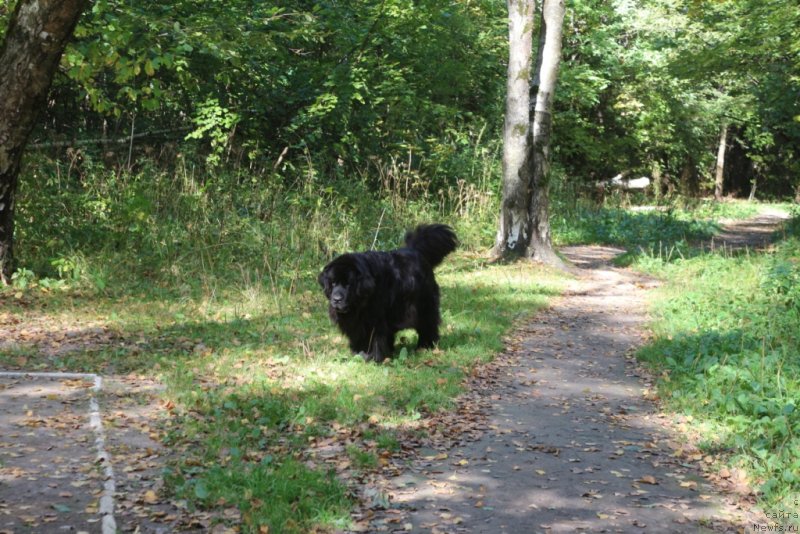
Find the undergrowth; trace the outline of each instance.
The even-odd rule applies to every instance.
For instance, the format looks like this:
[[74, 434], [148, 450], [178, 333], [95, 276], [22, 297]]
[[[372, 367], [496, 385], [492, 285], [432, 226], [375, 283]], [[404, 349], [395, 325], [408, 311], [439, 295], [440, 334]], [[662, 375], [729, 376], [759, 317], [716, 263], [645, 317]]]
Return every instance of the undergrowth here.
[[30, 285], [35, 279], [46, 280], [43, 285], [68, 285], [108, 294], [147, 292], [166, 297], [194, 297], [234, 285], [264, 286], [273, 291], [292, 291], [299, 280], [337, 253], [360, 248], [395, 248], [406, 229], [420, 222], [438, 221], [453, 224], [465, 249], [483, 248], [493, 235], [486, 223], [496, 217], [496, 199], [486, 184], [492, 177], [489, 170], [476, 169], [471, 182], [462, 181], [448, 190], [430, 191], [414, 172], [407, 172], [376, 192], [366, 177], [345, 183], [327, 182], [310, 166], [303, 181], [249, 175], [243, 170], [202, 174], [187, 163], [170, 172], [146, 167], [133, 174], [108, 169], [84, 161], [84, 179], [61, 178], [58, 162], [41, 162], [23, 181], [17, 217], [18, 285]]
[[642, 249], [677, 246], [684, 247], [691, 242], [708, 238], [718, 232], [720, 219], [743, 219], [757, 214], [760, 208], [757, 203], [737, 201], [718, 202], [708, 199], [698, 199], [675, 197], [665, 204], [655, 206], [631, 207], [630, 202], [623, 197], [611, 197], [601, 205], [587, 201], [557, 202], [552, 219], [553, 230], [556, 242], [561, 245], [586, 244], [622, 245], [635, 252]]

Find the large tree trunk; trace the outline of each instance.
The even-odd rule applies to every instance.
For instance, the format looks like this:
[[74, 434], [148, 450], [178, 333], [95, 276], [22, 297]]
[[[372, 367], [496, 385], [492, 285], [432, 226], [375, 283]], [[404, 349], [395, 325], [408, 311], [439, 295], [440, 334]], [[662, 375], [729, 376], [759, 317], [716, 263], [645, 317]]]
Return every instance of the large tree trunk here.
[[550, 232], [549, 215], [550, 147], [552, 127], [552, 117], [553, 101], [561, 55], [562, 31], [565, 8], [564, 0], [544, 0], [542, 11], [542, 21], [534, 82], [531, 87], [533, 111], [532, 142], [532, 193], [529, 208], [529, 216], [531, 223], [531, 231], [526, 253], [531, 259], [560, 267], [566, 266], [553, 249]]
[[728, 126], [724, 122], [721, 128], [719, 142], [715, 171], [715, 200], [720, 202], [723, 198], [724, 168], [725, 162], [725, 154], [727, 146], [727, 136]]
[[509, 24], [509, 58], [507, 76], [506, 112], [503, 136], [503, 195], [499, 227], [492, 255], [498, 258], [518, 257], [524, 255], [530, 233], [530, 224], [528, 218], [528, 206], [532, 179], [528, 160], [530, 156], [530, 111], [529, 92], [532, 50], [532, 42], [535, 0], [508, 0]]
[[46, 96], [65, 46], [87, 1], [83, 0], [19, 0], [10, 20], [0, 52], [0, 278], [5, 283], [9, 281], [13, 264], [14, 211], [21, 157], [40, 110], [44, 107]]

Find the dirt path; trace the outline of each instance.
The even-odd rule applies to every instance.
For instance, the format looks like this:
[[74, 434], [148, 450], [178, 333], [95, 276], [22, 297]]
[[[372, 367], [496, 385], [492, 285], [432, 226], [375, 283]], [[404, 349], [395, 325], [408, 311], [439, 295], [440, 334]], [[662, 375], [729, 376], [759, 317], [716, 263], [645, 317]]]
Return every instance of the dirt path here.
[[99, 511], [103, 485], [102, 470], [97, 467], [98, 460], [96, 451], [91, 447], [97, 438], [89, 427], [87, 411], [89, 407], [93, 382], [81, 377], [55, 378], [0, 377], [0, 532], [42, 532], [55, 531], [60, 528], [80, 532], [102, 532], [102, 516]]
[[[741, 508], [748, 490], [742, 474], [734, 472], [715, 487], [700, 469], [707, 459], [677, 431], [676, 423], [660, 412], [651, 400], [651, 384], [632, 359], [631, 352], [645, 341], [646, 291], [657, 283], [627, 270], [610, 267], [610, 260], [624, 250], [607, 247], [584, 246], [561, 249], [582, 271], [562, 298], [517, 331], [508, 353], [499, 358], [489, 387], [461, 405], [461, 414], [468, 417], [470, 406], [484, 406], [488, 418], [452, 444], [436, 444], [411, 462], [404, 474], [389, 481], [384, 490], [395, 508], [372, 519], [371, 527], [375, 531], [524, 533], [589, 532], [735, 532], [751, 528], [755, 519]], [[782, 219], [773, 213], [728, 226], [713, 246], [762, 246]]]

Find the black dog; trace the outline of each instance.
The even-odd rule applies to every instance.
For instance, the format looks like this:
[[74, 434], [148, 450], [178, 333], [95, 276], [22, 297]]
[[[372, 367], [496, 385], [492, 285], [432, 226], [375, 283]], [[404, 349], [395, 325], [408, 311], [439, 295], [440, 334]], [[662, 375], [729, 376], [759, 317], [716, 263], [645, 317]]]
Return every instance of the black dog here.
[[418, 348], [429, 348], [439, 341], [440, 307], [439, 289], [432, 270], [459, 245], [454, 231], [448, 226], [440, 224], [420, 226], [405, 235], [405, 247], [388, 252], [376, 251], [343, 254], [331, 261], [317, 278], [329, 302], [329, 317], [348, 338], [351, 351], [364, 354], [365, 359], [379, 362], [392, 355], [394, 348], [394, 336], [400, 329], [413, 328], [419, 333]]

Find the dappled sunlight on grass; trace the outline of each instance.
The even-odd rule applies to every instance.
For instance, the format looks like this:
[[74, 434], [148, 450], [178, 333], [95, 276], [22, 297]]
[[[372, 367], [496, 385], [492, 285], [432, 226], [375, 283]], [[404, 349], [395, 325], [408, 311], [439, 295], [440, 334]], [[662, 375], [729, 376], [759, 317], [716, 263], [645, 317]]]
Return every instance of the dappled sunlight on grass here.
[[632, 248], [657, 244], [668, 247], [677, 243], [706, 238], [718, 231], [719, 227], [714, 221], [695, 218], [692, 214], [668, 210], [634, 211], [618, 208], [603, 208], [581, 207], [568, 218], [556, 218], [554, 222], [554, 239], [559, 245], [588, 244], [621, 245]]

